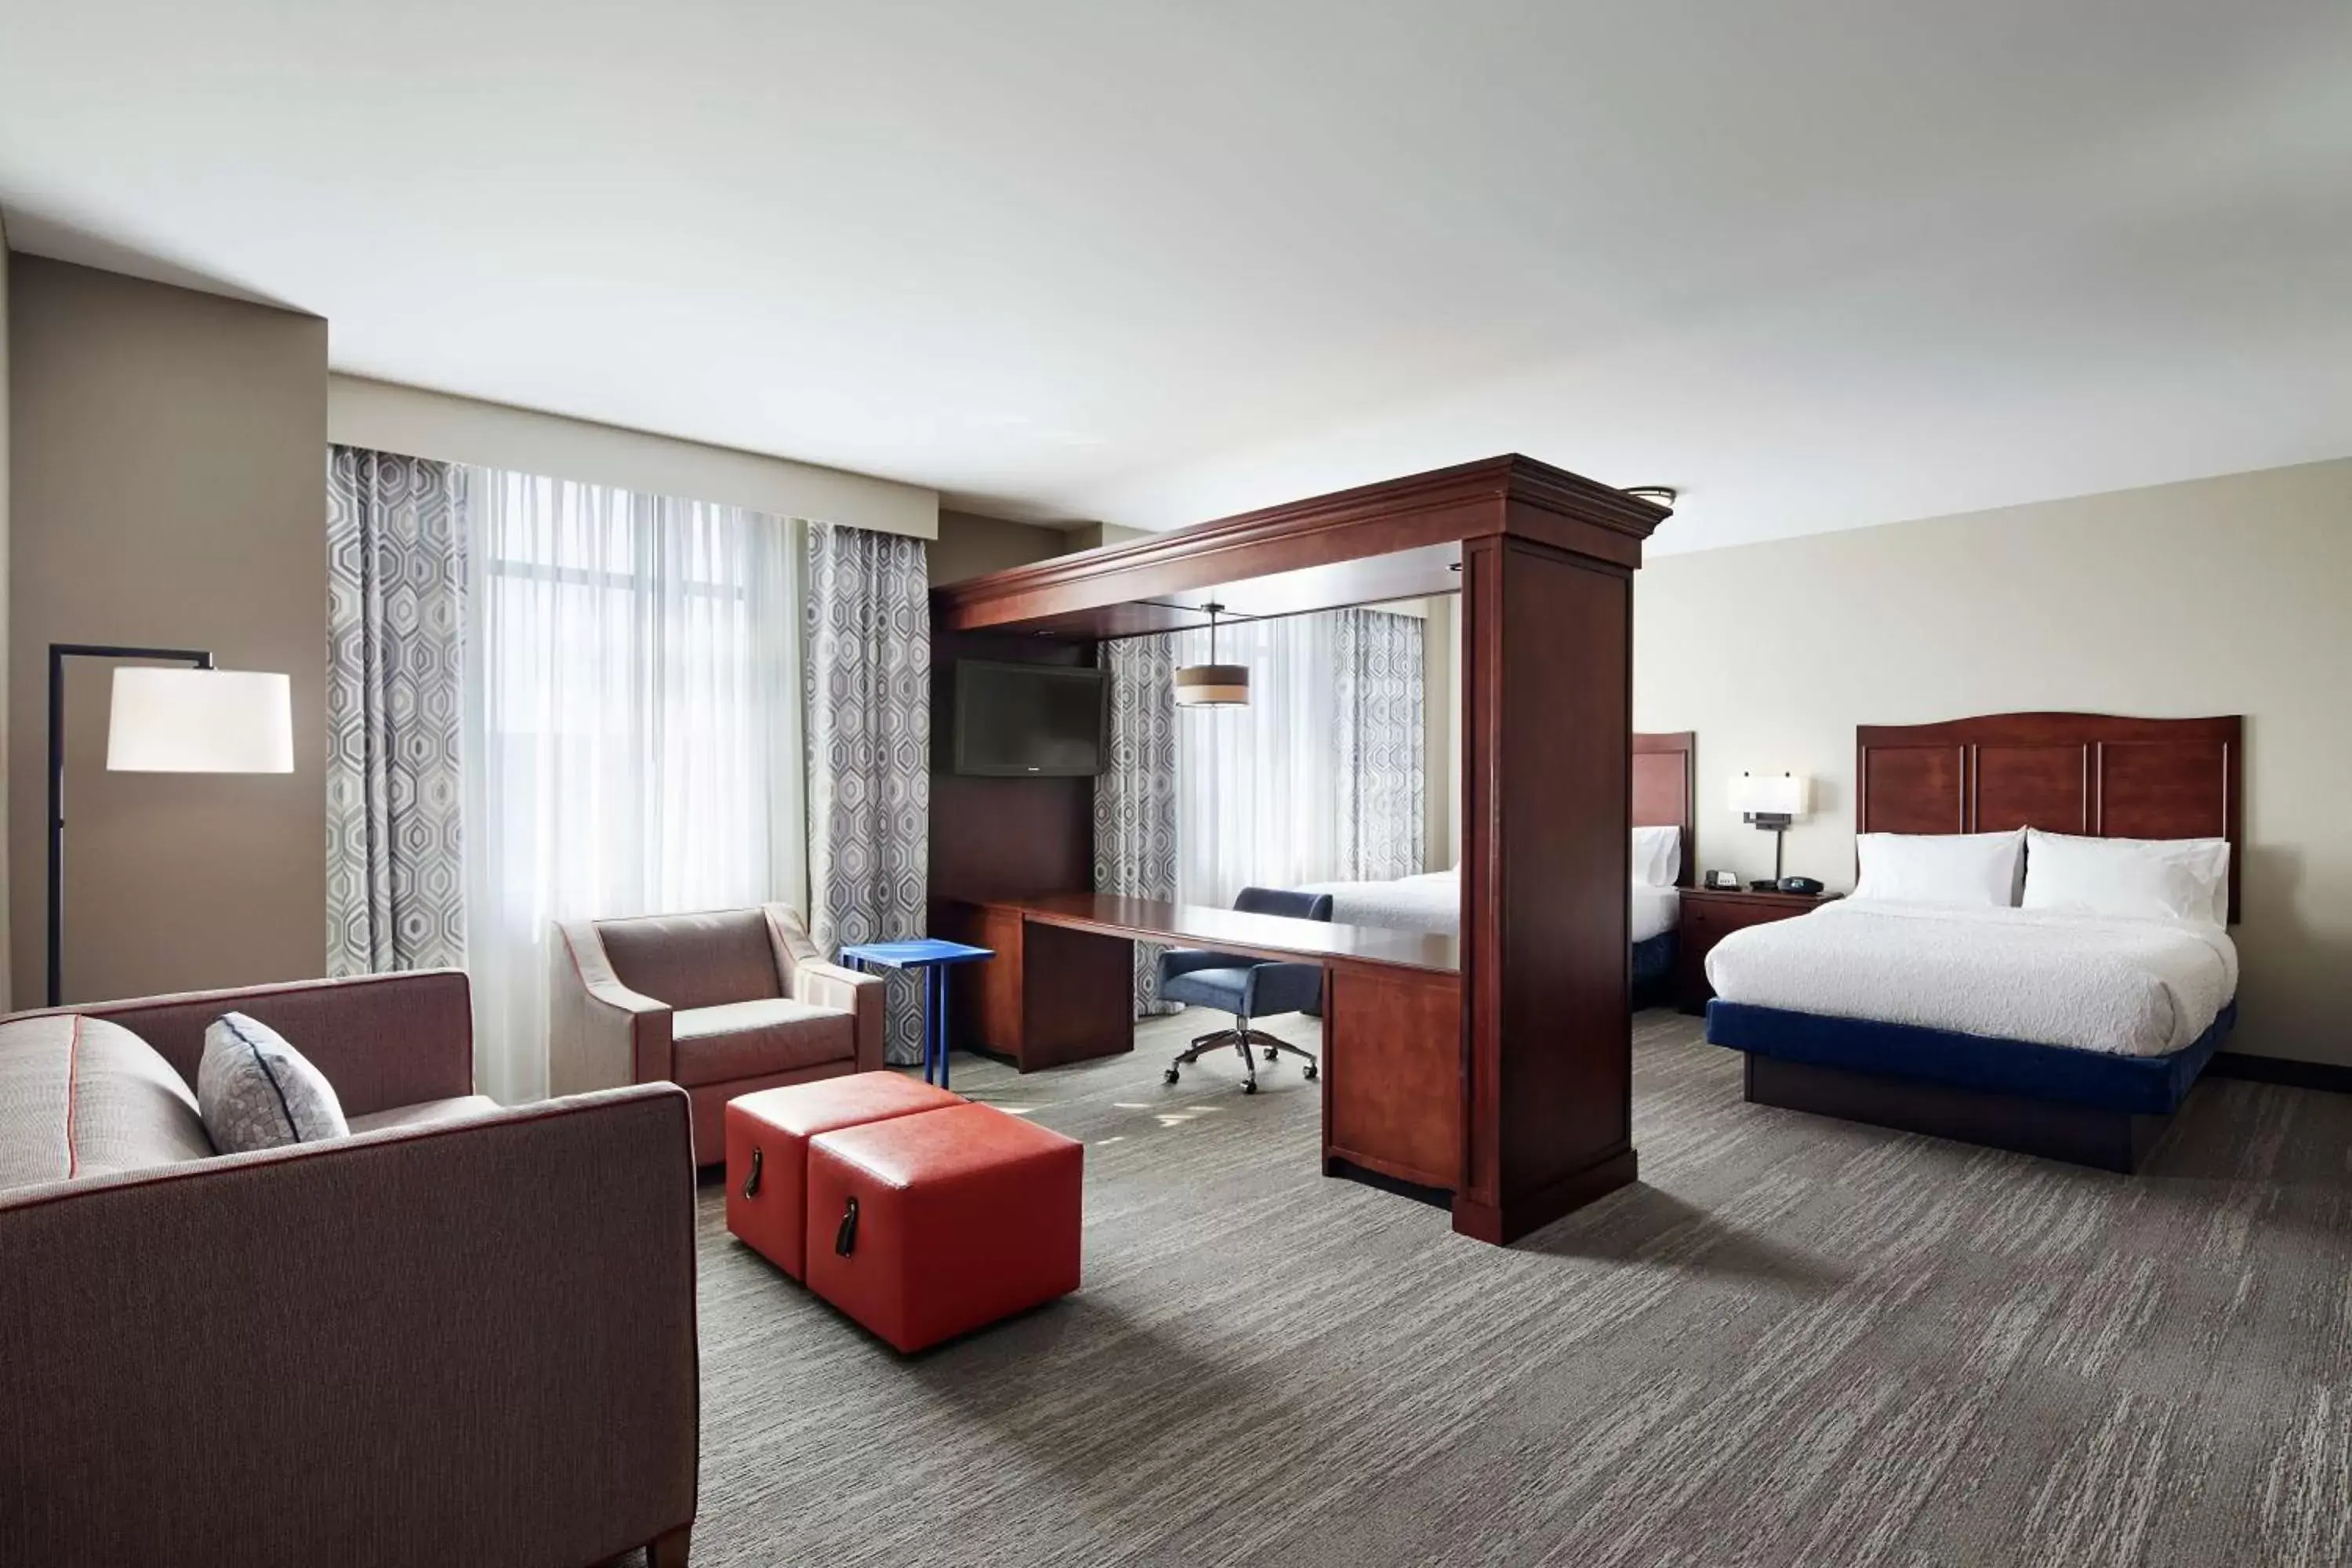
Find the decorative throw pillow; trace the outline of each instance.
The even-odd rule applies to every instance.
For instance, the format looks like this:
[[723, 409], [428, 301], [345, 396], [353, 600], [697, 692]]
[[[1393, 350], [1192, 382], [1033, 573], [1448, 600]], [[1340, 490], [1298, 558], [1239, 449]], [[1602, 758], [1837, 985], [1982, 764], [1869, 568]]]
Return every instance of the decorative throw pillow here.
[[229, 1011], [209, 1026], [198, 1073], [198, 1102], [206, 1131], [220, 1153], [234, 1153], [342, 1137], [350, 1131], [337, 1097], [325, 1077], [278, 1034], [247, 1015]]

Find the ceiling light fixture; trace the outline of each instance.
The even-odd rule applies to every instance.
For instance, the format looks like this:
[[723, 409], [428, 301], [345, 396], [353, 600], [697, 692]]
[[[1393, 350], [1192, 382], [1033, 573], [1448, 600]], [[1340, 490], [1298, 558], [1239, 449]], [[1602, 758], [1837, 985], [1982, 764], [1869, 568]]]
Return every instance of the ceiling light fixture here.
[[1225, 607], [1214, 601], [1204, 606], [1209, 616], [1209, 662], [1180, 668], [1174, 672], [1174, 693], [1177, 705], [1187, 707], [1247, 706], [1249, 702], [1249, 672], [1246, 666], [1216, 663], [1216, 619]]
[[1622, 493], [1651, 502], [1671, 513], [1675, 509], [1680, 493], [1675, 487], [1658, 485], [1622, 487]]

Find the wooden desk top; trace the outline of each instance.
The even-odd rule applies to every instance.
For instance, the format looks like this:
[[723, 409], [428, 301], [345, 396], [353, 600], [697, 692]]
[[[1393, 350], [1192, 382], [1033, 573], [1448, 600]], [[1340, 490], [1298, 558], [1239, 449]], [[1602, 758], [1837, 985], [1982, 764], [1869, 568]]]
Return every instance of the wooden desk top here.
[[1270, 959], [1369, 964], [1447, 973], [1459, 973], [1458, 942], [1454, 937], [1242, 912], [1226, 909], [1087, 892], [1072, 892], [1022, 899], [974, 900], [986, 908], [1016, 911], [1031, 921], [1153, 942], [1168, 942]]

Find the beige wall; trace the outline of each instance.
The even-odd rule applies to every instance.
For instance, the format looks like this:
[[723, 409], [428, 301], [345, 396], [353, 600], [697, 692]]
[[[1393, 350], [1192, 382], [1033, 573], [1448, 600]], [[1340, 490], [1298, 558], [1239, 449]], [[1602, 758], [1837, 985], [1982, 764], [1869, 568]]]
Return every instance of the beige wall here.
[[1079, 551], [1110, 547], [1150, 537], [1151, 531], [1102, 522], [1089, 522], [1068, 530], [1067, 551]]
[[963, 512], [943, 510], [939, 513], [937, 537], [929, 549], [928, 578], [935, 586], [1033, 563], [1084, 547], [1065, 531]]
[[328, 380], [329, 439], [341, 444], [743, 507], [761, 512], [930, 539], [935, 536], [939, 498], [929, 489], [785, 459], [359, 377], [334, 375]]
[[16, 257], [12, 272], [13, 552], [9, 752], [11, 861], [33, 871], [13, 880], [16, 998], [37, 1003], [43, 984], [46, 645], [57, 640], [210, 647], [223, 667], [289, 672], [293, 685], [296, 770], [290, 776], [109, 774], [103, 767], [110, 675], [102, 662], [78, 660], [69, 685], [66, 996], [83, 999], [320, 974], [325, 960], [323, 734], [326, 626], [324, 499], [327, 324], [322, 321], [47, 260]]
[[1725, 804], [1727, 779], [1741, 768], [1801, 771], [1814, 778], [1814, 813], [1788, 835], [1788, 870], [1851, 886], [1853, 726], [2042, 709], [2173, 717], [2239, 712], [2246, 717], [2242, 1018], [2233, 1050], [2352, 1064], [2352, 460], [2339, 461], [1657, 560], [1636, 576], [1636, 726], [1698, 731], [1698, 859], [1755, 877], [1770, 870], [1770, 836], [1744, 826]]

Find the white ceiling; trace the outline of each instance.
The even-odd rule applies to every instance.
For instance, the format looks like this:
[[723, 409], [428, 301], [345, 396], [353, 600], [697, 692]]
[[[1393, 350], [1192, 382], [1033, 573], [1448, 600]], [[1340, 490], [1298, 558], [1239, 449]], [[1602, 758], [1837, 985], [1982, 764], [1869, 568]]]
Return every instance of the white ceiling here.
[[932, 485], [973, 510], [1163, 526], [1513, 448], [1616, 484], [1675, 483], [1687, 500], [1656, 543], [1683, 549], [2352, 454], [2352, 8], [2339, 0], [1832, 0], [1402, 4], [1360, 0], [429, 0], [395, 5], [295, 0], [0, 0], [0, 205], [16, 247], [218, 287], [327, 316], [339, 369]]

